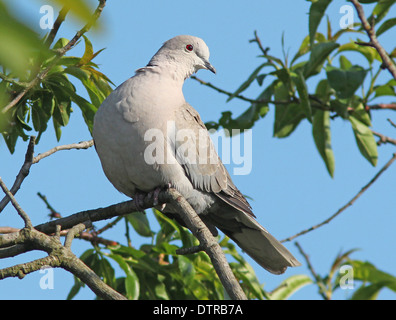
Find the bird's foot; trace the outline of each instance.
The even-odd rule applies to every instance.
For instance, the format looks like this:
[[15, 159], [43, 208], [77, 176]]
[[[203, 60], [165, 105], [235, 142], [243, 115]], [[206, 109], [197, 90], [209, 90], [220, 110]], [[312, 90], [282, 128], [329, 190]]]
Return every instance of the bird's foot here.
[[[171, 184], [169, 183], [162, 187], [158, 187], [153, 190], [154, 191], [149, 192], [149, 197], [153, 197], [153, 205], [155, 206], [159, 205], [159, 193], [163, 190], [168, 190], [171, 186]], [[164, 204], [161, 204], [160, 211], [164, 210], [166, 206], [166, 203], [162, 203]]]
[[136, 207], [138, 211], [143, 212], [144, 212], [144, 199], [146, 195], [146, 193], [140, 191], [136, 191], [134, 198], [135, 204]]

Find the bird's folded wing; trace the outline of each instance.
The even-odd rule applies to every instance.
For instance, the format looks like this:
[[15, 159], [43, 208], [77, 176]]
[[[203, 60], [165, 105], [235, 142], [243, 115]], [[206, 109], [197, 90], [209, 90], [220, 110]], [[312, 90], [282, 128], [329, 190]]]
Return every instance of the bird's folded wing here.
[[194, 187], [202, 191], [215, 193], [221, 199], [230, 205], [241, 211], [253, 216], [250, 205], [233, 183], [227, 170], [221, 161], [215, 149], [209, 133], [196, 110], [186, 102], [176, 113], [175, 117], [176, 135], [174, 143], [177, 161], [181, 164]]

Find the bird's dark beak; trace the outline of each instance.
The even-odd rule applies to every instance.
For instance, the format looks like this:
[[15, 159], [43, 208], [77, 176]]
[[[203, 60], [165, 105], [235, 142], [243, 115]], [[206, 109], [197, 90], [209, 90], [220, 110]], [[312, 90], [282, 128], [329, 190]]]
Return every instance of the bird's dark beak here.
[[216, 70], [211, 64], [209, 61], [204, 60], [204, 65], [207, 70], [209, 70], [215, 74], [216, 74]]

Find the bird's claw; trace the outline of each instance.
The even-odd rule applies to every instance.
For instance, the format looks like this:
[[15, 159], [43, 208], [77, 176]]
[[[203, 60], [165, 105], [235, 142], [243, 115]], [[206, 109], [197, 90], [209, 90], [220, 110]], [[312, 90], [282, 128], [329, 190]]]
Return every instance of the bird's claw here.
[[141, 212], [144, 212], [144, 202], [145, 194], [139, 191], [140, 192], [136, 192], [134, 198], [136, 209]]

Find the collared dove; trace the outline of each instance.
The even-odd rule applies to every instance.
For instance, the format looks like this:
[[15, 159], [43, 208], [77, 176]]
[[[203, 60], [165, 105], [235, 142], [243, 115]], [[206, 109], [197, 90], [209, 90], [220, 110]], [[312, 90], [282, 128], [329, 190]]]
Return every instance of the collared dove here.
[[[95, 115], [93, 133], [96, 148], [105, 174], [117, 190], [132, 198], [137, 198], [137, 194], [148, 193], [165, 186], [171, 186], [177, 190], [185, 197], [214, 235], [218, 234], [216, 227], [233, 240], [262, 267], [274, 274], [281, 274], [289, 267], [301, 265], [287, 249], [256, 221], [250, 205], [242, 194], [233, 183], [229, 174], [215, 151], [208, 132], [197, 111], [185, 101], [182, 89], [185, 80], [200, 69], [206, 69], [216, 73], [215, 69], [209, 62], [209, 49], [203, 40], [193, 36], [183, 35], [167, 40], [145, 67], [137, 70], [135, 75], [127, 80], [114, 90], [104, 101]], [[182, 222], [172, 205], [161, 206], [162, 212]]]

